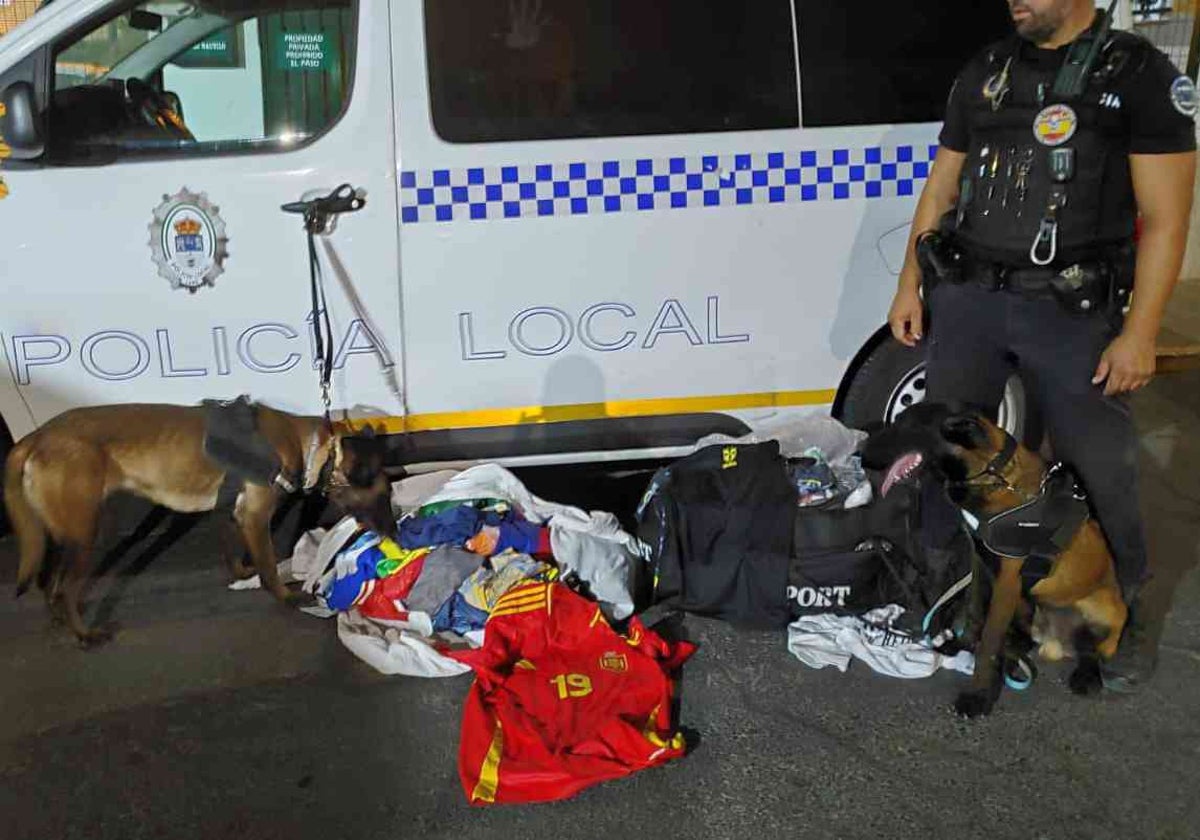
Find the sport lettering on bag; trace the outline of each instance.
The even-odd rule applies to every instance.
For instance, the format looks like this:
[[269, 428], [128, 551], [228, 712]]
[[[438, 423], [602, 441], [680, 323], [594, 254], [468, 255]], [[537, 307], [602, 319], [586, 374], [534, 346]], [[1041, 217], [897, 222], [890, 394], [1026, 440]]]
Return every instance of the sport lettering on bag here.
[[592, 684], [590, 678], [584, 674], [559, 674], [548, 681], [556, 686], [559, 700], [565, 700], [569, 698], [580, 698], [589, 695], [592, 691]]
[[738, 466], [737, 462], [738, 450], [736, 446], [729, 446], [722, 449], [722, 469], [736, 468]]
[[852, 591], [851, 586], [794, 587], [796, 586], [788, 586], [788, 600], [795, 600], [801, 608], [825, 607], [846, 607], [846, 602]]

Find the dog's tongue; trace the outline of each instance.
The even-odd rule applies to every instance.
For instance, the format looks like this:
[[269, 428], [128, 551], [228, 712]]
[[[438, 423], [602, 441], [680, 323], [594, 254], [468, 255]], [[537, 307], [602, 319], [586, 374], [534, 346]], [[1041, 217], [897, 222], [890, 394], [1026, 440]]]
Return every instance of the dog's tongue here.
[[889, 469], [882, 483], [881, 490], [881, 495], [885, 496], [895, 485], [909, 476], [922, 462], [922, 456], [918, 453], [907, 453], [896, 460]]

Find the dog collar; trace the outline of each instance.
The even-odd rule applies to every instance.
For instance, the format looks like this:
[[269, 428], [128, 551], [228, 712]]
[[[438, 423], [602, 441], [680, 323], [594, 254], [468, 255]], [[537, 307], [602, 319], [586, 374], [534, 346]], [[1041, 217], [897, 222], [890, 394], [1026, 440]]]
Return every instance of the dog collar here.
[[1021, 495], [1028, 496], [1012, 486], [1003, 473], [1011, 462], [1017, 450], [1018, 445], [1016, 439], [1005, 431], [1005, 440], [1000, 452], [996, 454], [982, 470], [961, 480], [949, 483], [959, 486], [971, 486], [977, 484], [978, 480], [986, 476], [991, 477], [1008, 489]]

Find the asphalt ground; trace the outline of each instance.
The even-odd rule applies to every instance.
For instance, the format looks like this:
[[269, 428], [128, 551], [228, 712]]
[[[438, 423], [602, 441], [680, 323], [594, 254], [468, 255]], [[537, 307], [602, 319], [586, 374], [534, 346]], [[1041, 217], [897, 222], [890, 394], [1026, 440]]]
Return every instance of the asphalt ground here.
[[[49, 620], [39, 594], [0, 601], [0, 838], [289, 838], [548, 838], [646, 837], [661, 838], [1196, 838], [1200, 833], [1200, 444], [1200, 371], [1161, 377], [1134, 398], [1142, 442], [1140, 483], [1157, 577], [1150, 592], [1161, 620], [1160, 666], [1154, 679], [1139, 695], [1078, 698], [1067, 692], [1065, 667], [1045, 666], [1028, 692], [1005, 692], [991, 718], [968, 723], [951, 714], [950, 702], [966, 678], [946, 671], [922, 680], [889, 680], [856, 661], [846, 673], [808, 668], [787, 653], [785, 633], [740, 631], [718, 622], [688, 617], [682, 630], [701, 647], [682, 672], [681, 722], [699, 742], [678, 762], [591, 788], [570, 801], [526, 807], [470, 807], [458, 782], [456, 758], [462, 702], [472, 677], [431, 680], [379, 675], [342, 647], [331, 624], [277, 605], [264, 592], [229, 592], [212, 517], [169, 517], [124, 552], [93, 588], [87, 617], [120, 623], [112, 644], [85, 652]], [[648, 475], [646, 464], [613, 468], [530, 470], [520, 474], [544, 498], [616, 511], [627, 523]], [[125, 500], [117, 504], [101, 554], [131, 537], [147, 509]], [[16, 565], [14, 544], [0, 540], [0, 591], [10, 592]]]

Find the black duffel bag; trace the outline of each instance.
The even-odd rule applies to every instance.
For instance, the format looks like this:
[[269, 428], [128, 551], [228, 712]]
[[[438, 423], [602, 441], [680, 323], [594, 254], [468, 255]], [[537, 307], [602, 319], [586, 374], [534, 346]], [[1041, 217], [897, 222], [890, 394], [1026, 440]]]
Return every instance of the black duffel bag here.
[[888, 604], [898, 604], [905, 608], [903, 625], [914, 632], [939, 632], [952, 617], [949, 612], [939, 616], [936, 626], [926, 626], [923, 621], [945, 593], [971, 569], [971, 537], [960, 528], [944, 529], [942, 534], [923, 535], [923, 504], [940, 503], [940, 488], [927, 488], [918, 483], [898, 485], [885, 496], [858, 508], [843, 510], [840, 501], [797, 510], [788, 580], [788, 604], [793, 618], [813, 614], [860, 614]]

